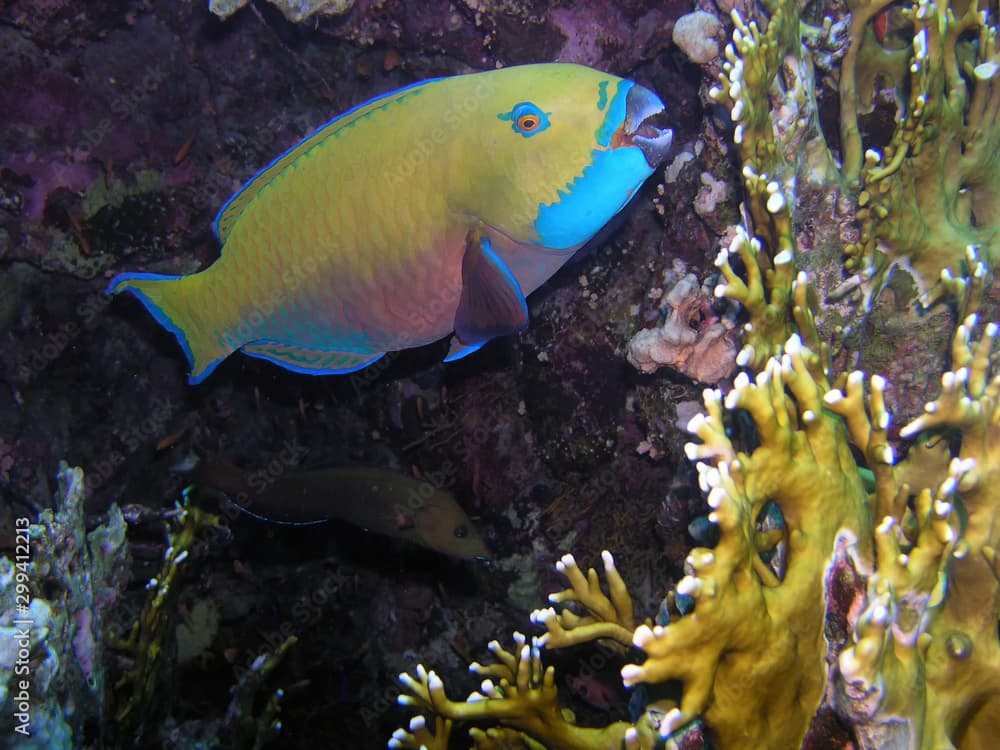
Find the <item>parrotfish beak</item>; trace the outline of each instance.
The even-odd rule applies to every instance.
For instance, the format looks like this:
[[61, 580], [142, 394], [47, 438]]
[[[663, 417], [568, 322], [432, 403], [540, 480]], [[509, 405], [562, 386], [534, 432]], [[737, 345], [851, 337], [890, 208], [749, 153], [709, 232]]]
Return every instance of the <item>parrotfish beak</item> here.
[[662, 101], [650, 90], [640, 85], [633, 85], [627, 94], [625, 119], [619, 131], [619, 138], [615, 139], [618, 146], [635, 146], [641, 150], [649, 166], [654, 169], [665, 160], [671, 148], [673, 134], [672, 130], [655, 127], [647, 121], [654, 116], [664, 111], [665, 107]]

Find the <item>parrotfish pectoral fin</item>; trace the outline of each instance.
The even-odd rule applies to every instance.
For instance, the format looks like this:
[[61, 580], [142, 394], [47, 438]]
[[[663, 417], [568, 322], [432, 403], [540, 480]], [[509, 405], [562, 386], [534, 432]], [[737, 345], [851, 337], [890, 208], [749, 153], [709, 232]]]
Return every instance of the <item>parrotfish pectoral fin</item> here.
[[269, 341], [254, 341], [243, 346], [242, 350], [245, 354], [270, 361], [283, 367], [299, 373], [315, 375], [322, 374], [345, 374], [359, 370], [371, 364], [382, 357], [385, 353], [369, 354], [361, 354], [348, 352], [308, 348]]
[[190, 370], [189, 383], [196, 384], [205, 379], [234, 349], [226, 345], [214, 331], [201, 324], [199, 314], [202, 306], [196, 296], [199, 280], [199, 275], [180, 277], [146, 273], [124, 273], [114, 277], [105, 293], [113, 296], [123, 291], [131, 293], [139, 299], [158, 322], [175, 335], [189, 362]]
[[462, 278], [463, 286], [455, 321], [455, 332], [459, 342], [468, 347], [481, 345], [494, 337], [510, 334], [524, 329], [528, 323], [528, 313], [527, 304], [519, 282], [504, 262], [493, 249], [490, 240], [479, 232], [469, 232], [462, 267]]

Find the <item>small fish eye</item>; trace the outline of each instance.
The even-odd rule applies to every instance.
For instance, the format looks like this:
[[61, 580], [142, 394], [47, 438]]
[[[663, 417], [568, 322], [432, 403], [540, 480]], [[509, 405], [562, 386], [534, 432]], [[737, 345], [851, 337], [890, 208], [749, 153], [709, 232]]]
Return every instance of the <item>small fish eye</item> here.
[[538, 126], [540, 121], [534, 114], [525, 114], [520, 117], [517, 122], [518, 129], [528, 132], [535, 130]]
[[464, 525], [460, 525], [454, 529], [453, 533], [456, 538], [465, 538], [468, 534], [468, 528]]
[[524, 137], [530, 137], [546, 130], [550, 124], [549, 117], [550, 113], [545, 112], [532, 102], [520, 102], [508, 113], [499, 114], [498, 119], [510, 121], [514, 131]]

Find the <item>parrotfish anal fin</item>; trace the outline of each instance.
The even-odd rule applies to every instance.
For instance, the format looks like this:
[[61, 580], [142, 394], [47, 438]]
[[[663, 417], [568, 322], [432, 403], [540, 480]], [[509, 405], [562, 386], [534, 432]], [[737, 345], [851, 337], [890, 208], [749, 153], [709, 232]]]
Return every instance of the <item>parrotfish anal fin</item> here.
[[302, 141], [280, 155], [248, 181], [240, 190], [229, 199], [216, 216], [214, 227], [217, 238], [224, 244], [246, 206], [283, 171], [297, 160], [323, 144], [330, 138], [341, 133], [373, 113], [417, 95], [428, 84], [439, 79], [428, 79], [382, 95], [362, 103], [327, 122], [315, 130]]
[[385, 353], [366, 354], [318, 349], [314, 349], [268, 341], [255, 341], [244, 345], [241, 350], [247, 355], [267, 360], [293, 371], [311, 375], [324, 374], [345, 374], [359, 370], [381, 358]]
[[469, 233], [462, 265], [462, 292], [455, 320], [455, 332], [459, 342], [467, 347], [479, 345], [495, 337], [510, 334], [524, 329], [528, 323], [528, 313], [527, 304], [519, 282], [504, 262], [494, 250], [489, 239], [477, 230]]

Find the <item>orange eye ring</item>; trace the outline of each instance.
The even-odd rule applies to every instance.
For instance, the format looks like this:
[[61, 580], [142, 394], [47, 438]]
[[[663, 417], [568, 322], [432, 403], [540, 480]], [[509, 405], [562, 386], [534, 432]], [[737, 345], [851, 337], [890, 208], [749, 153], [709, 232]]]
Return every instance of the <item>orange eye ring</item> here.
[[550, 125], [548, 115], [552, 113], [543, 112], [535, 103], [525, 101], [516, 104], [510, 112], [497, 115], [499, 119], [510, 121], [514, 131], [525, 137], [531, 137], [546, 130]]

